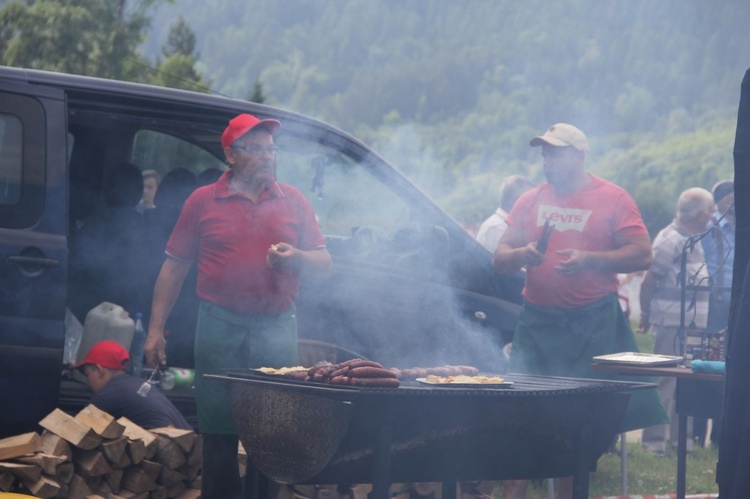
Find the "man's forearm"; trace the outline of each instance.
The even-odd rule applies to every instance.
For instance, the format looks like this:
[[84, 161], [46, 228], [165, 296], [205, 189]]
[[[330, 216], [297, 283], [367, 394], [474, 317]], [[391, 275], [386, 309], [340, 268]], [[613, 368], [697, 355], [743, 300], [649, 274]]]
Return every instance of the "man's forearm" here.
[[525, 247], [513, 248], [506, 244], [499, 244], [493, 255], [492, 265], [494, 269], [503, 274], [513, 274], [521, 270], [525, 264]]
[[642, 281], [639, 292], [639, 302], [641, 310], [641, 321], [648, 323], [651, 309], [651, 305], [659, 279], [657, 275], [650, 271], [647, 272]]
[[652, 258], [651, 248], [645, 249], [635, 245], [628, 245], [614, 250], [597, 252], [588, 252], [592, 267], [604, 273], [622, 273], [627, 274], [647, 270], [651, 264]]
[[332, 261], [330, 255], [325, 248], [306, 251], [300, 251], [300, 270], [306, 273], [320, 277], [324, 277], [330, 274], [332, 267]]
[[179, 295], [183, 283], [189, 269], [190, 265], [175, 260], [171, 258], [167, 258], [164, 263], [161, 270], [154, 289], [154, 294], [149, 325], [149, 332], [153, 329], [163, 332], [168, 317]]

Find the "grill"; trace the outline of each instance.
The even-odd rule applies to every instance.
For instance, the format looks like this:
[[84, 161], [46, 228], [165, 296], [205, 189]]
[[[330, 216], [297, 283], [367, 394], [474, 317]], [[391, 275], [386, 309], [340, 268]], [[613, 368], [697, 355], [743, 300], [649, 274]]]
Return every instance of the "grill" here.
[[279, 483], [334, 484], [373, 483], [372, 498], [387, 498], [389, 484], [401, 482], [443, 482], [447, 497], [455, 497], [455, 482], [465, 480], [492, 480], [518, 478], [574, 477], [574, 498], [588, 498], [588, 472], [595, 470], [596, 462], [614, 440], [632, 390], [653, 387], [651, 383], [642, 383], [505, 374], [505, 379], [514, 383], [510, 388], [439, 388], [406, 381], [397, 389], [361, 388], [294, 381], [243, 370], [228, 370], [222, 375], [205, 375], [224, 382], [240, 439], [254, 465], [267, 477]]

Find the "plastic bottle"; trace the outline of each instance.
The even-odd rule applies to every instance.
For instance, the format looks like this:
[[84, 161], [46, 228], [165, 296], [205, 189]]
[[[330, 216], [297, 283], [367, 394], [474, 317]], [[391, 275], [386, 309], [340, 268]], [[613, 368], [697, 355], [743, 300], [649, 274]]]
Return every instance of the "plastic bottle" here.
[[143, 349], [146, 339], [146, 332], [143, 326], [142, 315], [139, 311], [136, 315], [135, 327], [130, 352], [130, 356], [131, 374], [135, 376], [141, 377], [143, 369]]
[[162, 368], [159, 384], [159, 387], [163, 390], [190, 388], [194, 385], [194, 370], [190, 369], [169, 367]]
[[83, 327], [83, 332], [76, 356], [76, 362], [80, 362], [94, 345], [102, 340], [113, 340], [122, 345], [126, 350], [131, 351], [134, 329], [134, 321], [121, 306], [108, 302], [102, 302], [87, 313]]
[[175, 386], [175, 378], [173, 373], [170, 369], [166, 368], [161, 368], [161, 374], [159, 382], [159, 387], [163, 390], [172, 390]]

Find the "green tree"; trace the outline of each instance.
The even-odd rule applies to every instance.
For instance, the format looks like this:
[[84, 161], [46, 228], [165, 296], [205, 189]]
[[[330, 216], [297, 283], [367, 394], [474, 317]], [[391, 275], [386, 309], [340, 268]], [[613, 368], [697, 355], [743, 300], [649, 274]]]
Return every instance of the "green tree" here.
[[149, 82], [157, 85], [203, 92], [208, 92], [209, 83], [204, 80], [196, 67], [199, 55], [196, 51], [196, 35], [181, 15], [178, 20], [171, 26], [166, 42], [162, 49], [162, 53], [166, 59], [162, 61], [157, 58], [157, 70]]
[[148, 65], [136, 49], [144, 37], [145, 30], [149, 27], [150, 19], [146, 14], [153, 4], [165, 0], [144, 0], [128, 4], [126, 0], [29, 0], [7, 4], [0, 9], [0, 61], [8, 65], [117, 79], [143, 81], [147, 74]]
[[191, 55], [199, 59], [199, 54], [195, 53], [196, 45], [196, 36], [194, 32], [181, 15], [175, 24], [171, 25], [166, 44], [162, 48], [162, 53], [166, 58], [178, 54]]
[[253, 86], [253, 91], [248, 100], [252, 102], [261, 103], [262, 105], [266, 100], [266, 96], [264, 93], [262, 85], [260, 81], [256, 80]]

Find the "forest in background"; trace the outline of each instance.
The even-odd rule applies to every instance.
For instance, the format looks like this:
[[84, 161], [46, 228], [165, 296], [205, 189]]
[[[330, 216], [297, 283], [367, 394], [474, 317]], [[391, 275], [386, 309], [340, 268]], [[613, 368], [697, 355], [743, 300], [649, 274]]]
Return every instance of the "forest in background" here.
[[[261, 89], [265, 103], [306, 114], [338, 126], [373, 146], [458, 220], [468, 226], [477, 224], [495, 209], [498, 182], [507, 174], [520, 173], [542, 182], [540, 150], [527, 147], [529, 139], [557, 121], [574, 123], [588, 135], [593, 149], [588, 160], [590, 170], [623, 186], [633, 194], [653, 235], [673, 217], [677, 195], [688, 186], [710, 187], [718, 180], [733, 176], [732, 156], [740, 83], [750, 64], [750, 2], [743, 0], [706, 1], [702, 0], [532, 0], [226, 0], [75, 0], [71, 1], [27, 0], [25, 4], [56, 3], [60, 5], [91, 4], [104, 1], [117, 3], [123, 12], [143, 12], [151, 21], [140, 44], [141, 65], [150, 60], [161, 69], [161, 84], [178, 86], [163, 63], [174, 56], [187, 57], [186, 74], [222, 94], [248, 100]], [[181, 21], [196, 35], [188, 44], [170, 41]]]
[[227, 95], [248, 99], [256, 81], [261, 83], [267, 103], [308, 114], [347, 130], [382, 153], [461, 222], [474, 225], [494, 210], [497, 186], [505, 175], [521, 172], [540, 182], [543, 178], [539, 149], [528, 148], [528, 140], [556, 122], [573, 122], [589, 136], [592, 146], [589, 169], [627, 188], [636, 199], [653, 234], [672, 219], [678, 194], [690, 186], [709, 187], [733, 174], [733, 147], [740, 82], [750, 63], [750, 2], [739, 0], [712, 2], [700, 0], [524, 0], [251, 0], [177, 0], [156, 10], [151, 37], [156, 49], [170, 18], [181, 14], [198, 35], [199, 66], [212, 89]]

